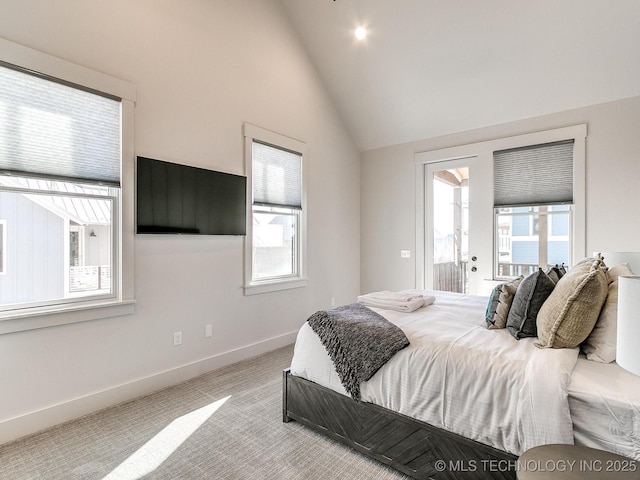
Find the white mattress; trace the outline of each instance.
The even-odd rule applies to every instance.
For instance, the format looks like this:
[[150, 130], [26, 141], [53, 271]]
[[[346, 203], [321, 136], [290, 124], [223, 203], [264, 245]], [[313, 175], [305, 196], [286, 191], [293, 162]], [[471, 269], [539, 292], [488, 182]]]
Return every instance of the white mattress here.
[[568, 391], [570, 412], [573, 424], [575, 444], [602, 449], [632, 458], [640, 461], [640, 377], [628, 372], [615, 363], [606, 364], [590, 361], [581, 356], [578, 360], [574, 369]]
[[[577, 349], [539, 349], [533, 346], [534, 339], [528, 338], [517, 341], [505, 330], [487, 330], [482, 323], [488, 298], [441, 292], [420, 292], [437, 296], [434, 304], [407, 314], [389, 310], [373, 309], [401, 328], [410, 340], [410, 346], [400, 351], [368, 381], [361, 384], [361, 399], [517, 455], [534, 446], [547, 443], [574, 443], [566, 391], [577, 356]], [[342, 393], [346, 394], [324, 347], [309, 325], [305, 323], [299, 333], [291, 365], [291, 373]]]

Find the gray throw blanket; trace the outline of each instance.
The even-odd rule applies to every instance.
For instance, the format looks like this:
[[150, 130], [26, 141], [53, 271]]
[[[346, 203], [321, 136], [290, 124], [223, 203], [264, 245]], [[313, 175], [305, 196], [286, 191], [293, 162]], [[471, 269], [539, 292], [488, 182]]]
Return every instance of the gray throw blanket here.
[[403, 331], [380, 315], [361, 304], [356, 303], [327, 310], [322, 310], [315, 313], [308, 319], [308, 323], [326, 348], [340, 379], [348, 394], [355, 400], [360, 400], [360, 383], [369, 379], [397, 352], [409, 345], [409, 341]]

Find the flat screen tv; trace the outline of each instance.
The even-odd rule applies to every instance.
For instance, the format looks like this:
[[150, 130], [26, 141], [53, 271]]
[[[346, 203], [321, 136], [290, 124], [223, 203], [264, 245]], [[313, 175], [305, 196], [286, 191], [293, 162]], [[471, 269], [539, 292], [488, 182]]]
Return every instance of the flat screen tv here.
[[136, 233], [141, 234], [188, 234], [211, 235], [246, 235], [246, 177], [232, 174], [184, 165], [138, 156], [136, 172]]

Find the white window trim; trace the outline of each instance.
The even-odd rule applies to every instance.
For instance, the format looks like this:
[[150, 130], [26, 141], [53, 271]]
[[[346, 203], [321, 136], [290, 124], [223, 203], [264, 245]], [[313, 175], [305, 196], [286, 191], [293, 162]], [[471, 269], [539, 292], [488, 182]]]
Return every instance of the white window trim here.
[[35, 71], [50, 77], [105, 93], [121, 99], [122, 129], [121, 189], [120, 194], [119, 211], [114, 212], [114, 220], [120, 228], [117, 234], [118, 247], [113, 259], [119, 273], [115, 298], [103, 300], [33, 308], [3, 312], [0, 316], [0, 334], [4, 334], [129, 314], [134, 312], [134, 151], [134, 109], [136, 97], [136, 88], [133, 84], [15, 43], [0, 38], [0, 60], [24, 69]]
[[[573, 260], [585, 257], [586, 245], [586, 149], [587, 124], [580, 124], [572, 126], [501, 138], [497, 139], [416, 153], [414, 157], [416, 172], [415, 178], [416, 204], [416, 232], [415, 281], [416, 288], [424, 288], [425, 262], [425, 207], [424, 203], [425, 191], [424, 169], [426, 164], [450, 160], [477, 157], [493, 170], [493, 151], [574, 139], [573, 160], [573, 195], [573, 203], [574, 207], [572, 231], [574, 236], [571, 252]], [[491, 264], [495, 264], [494, 258]]]
[[6, 257], [6, 249], [7, 245], [6, 241], [7, 237], [7, 220], [3, 219], [0, 221], [0, 225], [2, 225], [2, 232], [0, 236], [0, 243], [2, 250], [2, 259], [0, 262], [0, 275], [6, 275], [6, 264], [7, 266]]
[[[245, 295], [259, 294], [289, 289], [305, 287], [307, 283], [306, 274], [306, 239], [307, 235], [306, 220], [306, 175], [305, 160], [307, 148], [304, 142], [262, 128], [245, 122], [243, 126], [245, 161], [247, 180], [247, 225], [244, 249], [245, 253], [244, 290]], [[298, 260], [298, 276], [258, 281], [252, 281], [253, 220], [252, 210], [253, 206], [252, 163], [252, 145], [254, 140], [300, 153], [302, 157], [302, 207], [299, 217]]]

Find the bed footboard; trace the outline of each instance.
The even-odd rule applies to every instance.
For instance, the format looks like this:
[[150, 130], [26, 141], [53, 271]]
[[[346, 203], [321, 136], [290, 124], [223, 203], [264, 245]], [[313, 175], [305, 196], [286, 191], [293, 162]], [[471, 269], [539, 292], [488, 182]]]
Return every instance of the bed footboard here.
[[516, 457], [512, 455], [370, 403], [356, 402], [350, 398], [302, 378], [291, 375], [288, 369], [283, 372], [283, 421], [287, 422], [293, 420], [322, 433], [355, 449], [416, 479], [434, 479], [438, 480], [462, 478], [471, 479], [516, 479]]

